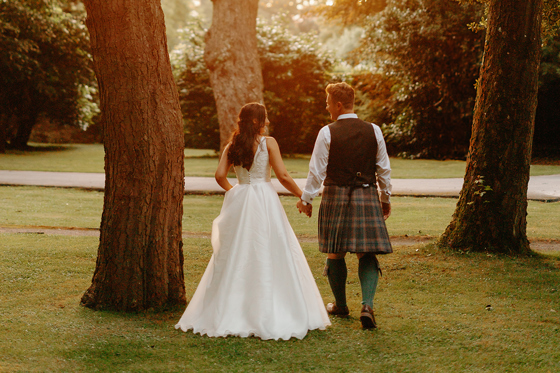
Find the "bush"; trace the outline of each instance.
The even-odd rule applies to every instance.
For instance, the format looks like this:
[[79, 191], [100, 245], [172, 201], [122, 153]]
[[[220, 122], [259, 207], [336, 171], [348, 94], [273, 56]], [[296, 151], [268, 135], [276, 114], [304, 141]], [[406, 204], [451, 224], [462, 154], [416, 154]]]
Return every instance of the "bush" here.
[[558, 159], [560, 156], [560, 107], [558, 104], [558, 97], [560, 97], [560, 36], [557, 36], [547, 41], [542, 50], [539, 79], [538, 105], [536, 110], [534, 134], [532, 151], [534, 157], [554, 158]]
[[389, 149], [403, 156], [412, 157], [443, 159], [447, 158], [460, 159], [465, 157], [468, 151], [474, 105], [476, 96], [475, 85], [479, 72], [483, 48], [484, 36], [482, 32], [476, 33], [468, 29], [467, 25], [481, 17], [482, 7], [478, 5], [461, 5], [453, 1], [429, 0], [390, 0], [383, 11], [371, 17], [371, 22], [367, 30], [360, 56], [367, 61], [374, 61], [378, 68], [375, 73], [368, 73], [355, 77], [356, 84], [365, 94], [365, 98], [374, 114], [372, 120], [382, 125]]
[[[40, 117], [55, 123], [68, 124], [85, 127], [98, 110], [91, 97], [95, 84], [89, 52], [89, 40], [82, 17], [86, 14], [82, 11], [72, 14], [63, 8], [71, 6], [65, 2], [36, 0], [30, 1], [0, 1], [0, 87], [0, 141], [4, 146], [8, 140], [12, 147], [25, 147], [33, 126]], [[13, 130], [7, 127], [10, 122]]]
[[172, 51], [171, 56], [175, 77], [179, 92], [179, 97], [184, 123], [185, 145], [188, 148], [211, 149], [219, 151], [220, 145], [220, 132], [216, 106], [210, 82], [210, 76], [204, 61], [204, 35], [206, 31], [199, 22], [190, 22], [188, 27], [180, 31], [180, 38], [182, 42]]
[[[285, 20], [276, 17], [266, 24], [258, 21], [257, 29], [258, 45], [264, 84], [264, 98], [271, 124], [271, 135], [275, 137], [283, 153], [307, 153], [312, 151], [315, 139], [320, 128], [329, 121], [325, 107], [325, 87], [332, 61], [318, 49], [310, 34], [291, 35]], [[191, 24], [189, 28], [183, 30], [183, 44], [173, 52], [174, 65], [185, 125], [185, 138], [186, 146], [196, 148], [211, 148], [219, 151], [219, 128], [215, 103], [208, 73], [203, 58], [205, 29], [199, 24]]]

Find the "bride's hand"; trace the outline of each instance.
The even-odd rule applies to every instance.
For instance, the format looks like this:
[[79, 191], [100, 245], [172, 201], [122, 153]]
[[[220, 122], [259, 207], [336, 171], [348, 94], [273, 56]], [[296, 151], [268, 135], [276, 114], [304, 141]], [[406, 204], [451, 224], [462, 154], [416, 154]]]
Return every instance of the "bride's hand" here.
[[312, 205], [310, 204], [304, 205], [302, 200], [300, 199], [297, 203], [297, 205], [296, 205], [300, 213], [304, 212], [308, 217], [311, 217], [312, 215]]
[[297, 210], [298, 208], [299, 213], [302, 213], [303, 211], [303, 207], [304, 207], [301, 199], [300, 198], [296, 204]]

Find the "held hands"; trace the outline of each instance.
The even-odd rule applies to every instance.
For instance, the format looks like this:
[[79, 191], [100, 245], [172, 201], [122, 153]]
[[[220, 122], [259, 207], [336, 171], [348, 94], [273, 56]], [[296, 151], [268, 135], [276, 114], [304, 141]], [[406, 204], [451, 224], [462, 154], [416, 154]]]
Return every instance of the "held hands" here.
[[391, 213], [391, 204], [389, 203], [381, 202], [383, 215], [384, 220], [386, 220], [390, 217]]
[[300, 199], [297, 203], [297, 205], [296, 205], [300, 213], [304, 213], [309, 217], [313, 216], [312, 215], [312, 205], [310, 204], [304, 205], [302, 200]]

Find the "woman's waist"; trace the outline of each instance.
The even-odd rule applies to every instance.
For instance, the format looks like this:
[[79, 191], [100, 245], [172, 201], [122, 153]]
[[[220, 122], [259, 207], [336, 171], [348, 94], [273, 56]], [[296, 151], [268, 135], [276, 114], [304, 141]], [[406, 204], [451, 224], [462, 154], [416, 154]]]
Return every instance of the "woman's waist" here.
[[271, 183], [271, 179], [269, 178], [250, 178], [252, 179], [248, 179], [238, 180], [238, 184], [243, 185], [261, 184], [264, 183]]

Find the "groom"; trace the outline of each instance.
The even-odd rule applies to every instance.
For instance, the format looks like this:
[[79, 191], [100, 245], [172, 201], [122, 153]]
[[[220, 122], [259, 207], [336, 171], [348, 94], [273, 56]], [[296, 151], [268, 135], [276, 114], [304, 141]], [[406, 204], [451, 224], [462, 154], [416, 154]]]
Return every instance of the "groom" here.
[[[392, 248], [384, 221], [391, 215], [390, 197], [391, 193], [390, 164], [382, 132], [378, 126], [361, 120], [353, 113], [354, 97], [354, 89], [346, 83], [328, 84], [327, 89], [326, 108], [334, 122], [322, 128], [317, 137], [310, 162], [308, 178], [301, 198], [297, 205], [299, 211], [311, 216], [313, 198], [317, 196], [324, 181], [323, 195], [318, 218], [320, 251], [327, 254], [326, 273], [336, 302], [327, 304], [328, 314], [345, 318], [350, 314], [346, 302], [346, 287], [347, 271], [345, 256], [347, 252], [356, 253], [359, 260], [358, 273], [362, 291], [362, 305], [360, 319], [364, 329], [377, 328], [373, 311], [373, 299], [376, 291], [380, 269], [375, 254], [392, 253]], [[378, 195], [377, 183], [381, 191]]]

